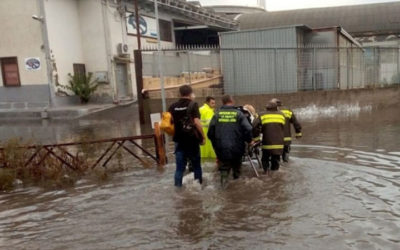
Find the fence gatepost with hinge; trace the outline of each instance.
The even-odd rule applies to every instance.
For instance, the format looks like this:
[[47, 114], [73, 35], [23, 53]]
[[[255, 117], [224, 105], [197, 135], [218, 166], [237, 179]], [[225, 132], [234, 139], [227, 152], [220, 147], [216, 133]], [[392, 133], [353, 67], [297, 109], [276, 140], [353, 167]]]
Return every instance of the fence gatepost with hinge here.
[[164, 136], [161, 131], [160, 126], [158, 122], [157, 122], [155, 123], [154, 124], [154, 134], [155, 138], [156, 154], [158, 162], [158, 163], [160, 166], [164, 166], [167, 162], [166, 152], [165, 147], [165, 143]]

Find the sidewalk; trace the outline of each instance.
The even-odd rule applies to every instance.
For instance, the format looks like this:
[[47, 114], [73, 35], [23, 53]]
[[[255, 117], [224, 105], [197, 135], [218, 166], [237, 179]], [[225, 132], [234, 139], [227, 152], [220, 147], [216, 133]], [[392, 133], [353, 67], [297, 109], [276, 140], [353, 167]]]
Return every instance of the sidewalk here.
[[51, 108], [49, 109], [41, 107], [23, 108], [0, 108], [0, 120], [5, 119], [75, 119], [99, 112], [123, 106], [132, 105], [133, 101], [129, 102], [125, 102], [121, 104], [95, 104], [77, 105], [73, 105], [58, 107]]

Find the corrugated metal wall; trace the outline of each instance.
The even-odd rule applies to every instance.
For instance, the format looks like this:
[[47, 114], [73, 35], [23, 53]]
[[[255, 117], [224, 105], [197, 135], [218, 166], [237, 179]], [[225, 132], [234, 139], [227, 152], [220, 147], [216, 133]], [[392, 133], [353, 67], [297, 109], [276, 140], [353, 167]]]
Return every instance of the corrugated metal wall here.
[[297, 51], [293, 49], [297, 47], [297, 27], [286, 27], [282, 28], [263, 30], [250, 30], [238, 32], [230, 32], [220, 33], [220, 40], [222, 64], [222, 69], [224, 77], [224, 88], [226, 93], [238, 95], [245, 94], [272, 93], [278, 93], [293, 92], [297, 91]]
[[250, 30], [240, 31], [226, 32], [220, 33], [220, 44], [221, 48], [293, 48], [297, 47], [297, 43], [296, 32], [297, 28], [295, 26], [291, 27], [287, 27], [271, 29]]

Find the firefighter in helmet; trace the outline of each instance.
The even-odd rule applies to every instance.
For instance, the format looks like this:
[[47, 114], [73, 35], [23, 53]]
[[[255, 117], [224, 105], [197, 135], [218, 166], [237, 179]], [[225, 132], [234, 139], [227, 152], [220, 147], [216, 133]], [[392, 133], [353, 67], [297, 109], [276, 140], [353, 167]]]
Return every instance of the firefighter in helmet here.
[[276, 103], [279, 109], [284, 115], [286, 120], [284, 128], [284, 147], [282, 155], [282, 159], [284, 162], [288, 162], [289, 158], [290, 147], [292, 142], [291, 129], [291, 125], [293, 125], [295, 132], [295, 137], [297, 138], [301, 138], [302, 136], [302, 131], [301, 133], [302, 128], [295, 115], [292, 110], [288, 108], [283, 106], [281, 101], [279, 99], [275, 98], [271, 100]]
[[280, 155], [282, 155], [284, 146], [284, 133], [285, 117], [283, 113], [279, 111], [275, 102], [270, 101], [266, 107], [266, 112], [260, 114], [256, 120], [254, 126], [255, 130], [262, 134], [262, 164], [265, 173], [269, 170], [275, 171], [279, 170]]

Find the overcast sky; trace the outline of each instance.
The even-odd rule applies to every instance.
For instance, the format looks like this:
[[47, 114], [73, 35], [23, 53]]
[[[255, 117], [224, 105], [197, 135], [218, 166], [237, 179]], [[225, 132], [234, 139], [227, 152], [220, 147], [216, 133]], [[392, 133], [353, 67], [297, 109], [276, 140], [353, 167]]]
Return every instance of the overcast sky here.
[[[289, 9], [310, 8], [331, 6], [350, 5], [360, 4], [375, 3], [390, 2], [394, 2], [397, 0], [266, 0], [266, 6], [267, 10], [272, 11]], [[221, 5], [228, 4], [241, 5], [256, 6], [259, 0], [199, 0], [203, 6], [208, 5]]]

